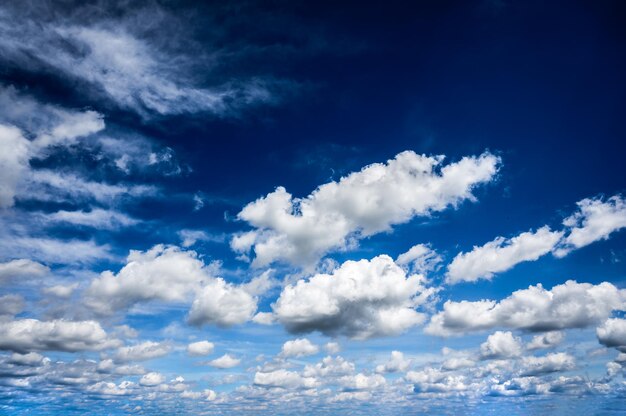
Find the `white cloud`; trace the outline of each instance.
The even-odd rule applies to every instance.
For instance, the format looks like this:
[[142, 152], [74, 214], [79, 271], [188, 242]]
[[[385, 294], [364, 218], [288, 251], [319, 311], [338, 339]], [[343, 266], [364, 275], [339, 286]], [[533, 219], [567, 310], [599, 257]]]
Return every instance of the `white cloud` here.
[[256, 372], [254, 378], [254, 384], [259, 386], [266, 387], [295, 388], [312, 388], [318, 385], [317, 379], [313, 377], [304, 377], [296, 372], [281, 369], [269, 372]]
[[158, 300], [170, 302], [182, 302], [188, 299], [191, 293], [199, 287], [203, 281], [210, 278], [206, 273], [204, 264], [193, 251], [183, 251], [176, 247], [158, 245], [145, 252], [132, 250], [127, 259], [127, 264], [116, 274], [109, 271], [103, 272], [99, 278], [93, 280], [87, 291], [89, 305], [101, 313], [108, 313], [125, 308], [142, 301]]
[[263, 325], [272, 325], [275, 321], [273, 313], [267, 312], [257, 312], [252, 319], [252, 321], [258, 324]]
[[212, 353], [214, 349], [214, 344], [206, 340], [190, 343], [187, 347], [187, 351], [189, 355], [194, 356], [203, 356], [208, 355]]
[[18, 259], [0, 263], [0, 283], [5, 283], [17, 279], [21, 280], [36, 277], [42, 277], [49, 273], [49, 268], [37, 262], [27, 259]]
[[11, 350], [17, 352], [42, 351], [46, 350], [55, 351], [66, 351], [70, 352], [107, 349], [118, 346], [121, 341], [109, 337], [99, 323], [94, 321], [67, 321], [63, 320], [41, 321], [34, 319], [20, 319], [11, 321], [0, 321], [0, 349]]
[[110, 271], [103, 272], [100, 277], [93, 280], [86, 292], [88, 305], [99, 313], [110, 314], [141, 302], [159, 301], [184, 303], [189, 302], [195, 296], [189, 312], [188, 321], [194, 325], [215, 324], [221, 326], [227, 326], [242, 323], [252, 318], [257, 308], [256, 299], [248, 290], [258, 289], [259, 283], [253, 279], [248, 285], [235, 286], [211, 275], [214, 270], [202, 262], [195, 251], [186, 251], [174, 246], [157, 245], [145, 252], [131, 250], [125, 266], [116, 274]]
[[339, 180], [319, 186], [313, 193], [302, 199], [295, 199], [282, 187], [248, 205], [238, 214], [238, 218], [251, 224], [256, 230], [242, 234], [232, 239], [231, 246], [235, 251], [245, 254], [253, 247], [255, 256], [254, 265], [263, 266], [278, 260], [309, 266], [331, 249], [346, 249], [358, 239], [390, 230], [393, 225], [407, 222], [417, 216], [426, 216], [451, 206], [455, 207], [465, 200], [475, 200], [472, 191], [475, 186], [492, 180], [498, 168], [499, 158], [489, 153], [476, 157], [465, 157], [458, 162], [442, 166], [443, 156], [430, 157], [407, 150], [385, 164], [379, 163], [370, 165]]
[[133, 361], [144, 361], [165, 356], [171, 351], [172, 347], [168, 343], [164, 343], [151, 341], [146, 341], [135, 345], [122, 347], [117, 350], [113, 358], [117, 362], [121, 363]]
[[445, 336], [500, 327], [538, 331], [546, 331], [570, 328], [580, 328], [589, 326], [609, 317], [614, 310], [624, 310], [626, 306], [626, 290], [620, 290], [610, 283], [604, 282], [597, 285], [568, 281], [563, 284], [555, 286], [550, 290], [545, 290], [541, 284], [513, 292], [511, 296], [498, 302], [491, 300], [451, 302], [445, 302], [443, 310], [432, 317], [425, 330], [428, 334]]
[[346, 388], [353, 390], [372, 390], [380, 387], [386, 384], [386, 380], [383, 376], [379, 374], [374, 374], [368, 375], [361, 373], [354, 375], [350, 375], [341, 377], [339, 381]]
[[138, 220], [134, 219], [123, 213], [112, 210], [108, 210], [96, 208], [89, 211], [68, 211], [62, 210], [54, 213], [43, 215], [44, 221], [66, 223], [81, 226], [87, 226], [99, 229], [116, 229], [137, 224]]
[[242, 323], [252, 319], [257, 309], [257, 302], [255, 298], [243, 288], [226, 282], [220, 278], [216, 278], [208, 282], [197, 295], [191, 306], [188, 318], [188, 322], [193, 325], [197, 325], [214, 324], [220, 326], [229, 326]]
[[488, 336], [487, 340], [480, 345], [480, 355], [481, 359], [495, 359], [508, 358], [518, 356], [522, 353], [522, 345], [519, 337], [514, 337], [510, 331], [505, 332], [497, 331], [496, 332]]
[[608, 347], [616, 347], [626, 353], [626, 319], [616, 318], [605, 320], [605, 322], [597, 328], [596, 333], [600, 343]]
[[213, 367], [221, 369], [227, 369], [235, 367], [240, 364], [241, 360], [228, 354], [224, 354], [224, 355], [218, 358], [208, 362], [207, 364]]
[[146, 374], [142, 377], [141, 378], [139, 382], [140, 385], [148, 387], [152, 387], [157, 386], [161, 384], [166, 380], [164, 375], [161, 374], [156, 372], [151, 372]]
[[425, 274], [435, 269], [442, 259], [436, 252], [427, 245], [423, 244], [417, 244], [410, 248], [407, 252], [400, 254], [396, 260], [396, 264], [403, 266], [408, 266], [412, 272], [416, 273]]
[[92, 240], [84, 240], [72, 239], [64, 240], [45, 237], [24, 236], [16, 235], [0, 235], [0, 252], [3, 256], [10, 257], [19, 257], [26, 256], [31, 259], [46, 263], [57, 264], [88, 264], [98, 260], [113, 258], [109, 245], [100, 245]]
[[304, 377], [322, 378], [337, 377], [353, 374], [355, 371], [355, 364], [346, 360], [342, 356], [333, 357], [327, 356], [320, 361], [314, 365], [306, 365], [302, 373]]
[[607, 239], [611, 233], [626, 227], [626, 200], [620, 195], [616, 195], [609, 198], [605, 201], [601, 198], [590, 198], [584, 199], [578, 202], [578, 211], [564, 220], [563, 225], [569, 230], [569, 234], [565, 237], [554, 253], [557, 257], [562, 257], [566, 255], [571, 251], [585, 246], [599, 240]]
[[526, 376], [535, 376], [555, 372], [568, 371], [574, 369], [576, 365], [574, 357], [566, 353], [561, 352], [557, 353], [552, 353], [542, 357], [536, 357], [532, 356], [528, 357], [523, 357], [522, 362], [522, 371], [521, 375]]
[[308, 332], [317, 330], [328, 335], [343, 335], [359, 339], [399, 334], [410, 327], [423, 322], [424, 315], [414, 309], [425, 302], [435, 291], [423, 286], [424, 278], [420, 275], [406, 275], [405, 271], [395, 264], [391, 258], [384, 254], [371, 260], [347, 261], [331, 274], [318, 274], [306, 280], [299, 280], [295, 285], [286, 285], [273, 307], [276, 317], [291, 332]]
[[79, 283], [74, 283], [67, 285], [56, 285], [48, 287], [43, 288], [43, 293], [50, 294], [57, 297], [62, 298], [66, 298], [70, 297], [73, 292], [79, 287]]
[[527, 344], [526, 348], [529, 350], [543, 349], [547, 348], [551, 348], [561, 343], [565, 337], [564, 333], [561, 331], [551, 331], [546, 333], [537, 335], [533, 337], [531, 341]]
[[534, 232], [528, 231], [510, 239], [499, 237], [480, 247], [475, 246], [472, 251], [465, 253], [459, 253], [448, 266], [446, 277], [446, 283], [453, 284], [464, 282], [472, 282], [482, 279], [491, 280], [495, 273], [507, 271], [519, 263], [527, 261], [533, 261], [550, 252], [555, 246], [562, 236], [563, 232], [550, 231], [549, 227], [545, 226]]
[[282, 347], [281, 354], [284, 357], [301, 357], [305, 356], [314, 355], [319, 352], [319, 347], [307, 339], [305, 338], [298, 338], [300, 339], [290, 340], [284, 343]]
[[387, 373], [402, 372], [406, 371], [410, 364], [411, 364], [411, 360], [405, 358], [403, 353], [399, 351], [392, 351], [389, 360], [384, 364], [376, 366], [376, 373]]

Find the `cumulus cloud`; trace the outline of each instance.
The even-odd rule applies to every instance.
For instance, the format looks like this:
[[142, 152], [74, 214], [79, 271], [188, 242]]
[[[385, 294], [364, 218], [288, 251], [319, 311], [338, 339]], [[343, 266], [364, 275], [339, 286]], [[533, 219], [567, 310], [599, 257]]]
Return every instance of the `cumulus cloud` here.
[[558, 345], [562, 342], [565, 337], [564, 333], [561, 331], [552, 331], [542, 334], [535, 335], [526, 347], [529, 350], [534, 350], [539, 349], [550, 348], [554, 347]]
[[196, 325], [213, 324], [224, 326], [242, 323], [252, 318], [257, 306], [256, 297], [248, 292], [254, 292], [258, 289], [259, 283], [254, 280], [246, 285], [236, 286], [213, 276], [213, 270], [202, 262], [195, 251], [186, 251], [174, 246], [157, 245], [145, 252], [131, 251], [127, 259], [127, 264], [116, 274], [110, 271], [103, 272], [100, 276], [92, 281], [86, 292], [88, 305], [99, 313], [110, 314], [118, 310], [127, 308], [141, 302], [159, 301], [184, 303], [189, 302], [195, 296], [190, 309], [188, 319], [190, 323]]
[[497, 359], [508, 358], [518, 356], [522, 353], [522, 345], [519, 337], [514, 337], [510, 331], [505, 332], [497, 331], [490, 335], [485, 342], [480, 345], [480, 355], [481, 359]]
[[7, 316], [14, 316], [18, 314], [24, 310], [25, 302], [22, 296], [13, 294], [6, 295], [0, 296], [0, 317]]
[[304, 199], [295, 198], [282, 187], [244, 207], [237, 217], [253, 226], [255, 230], [236, 236], [231, 242], [231, 248], [245, 255], [253, 248], [255, 256], [254, 265], [263, 266], [278, 260], [300, 265], [310, 265], [331, 249], [345, 249], [361, 238], [390, 230], [393, 225], [405, 223], [417, 216], [426, 216], [450, 207], [455, 207], [465, 200], [475, 200], [472, 191], [477, 185], [491, 181], [498, 170], [499, 158], [489, 153], [464, 158], [457, 162], [442, 166], [444, 156], [432, 156], [418, 155], [411, 151], [406, 151], [385, 163], [372, 164], [339, 180], [322, 185]]
[[626, 290], [620, 290], [610, 283], [604, 282], [597, 285], [586, 283], [579, 283], [570, 280], [549, 290], [544, 289], [541, 284], [513, 292], [510, 296], [498, 302], [492, 300], [445, 302], [442, 311], [434, 315], [425, 329], [428, 334], [444, 336], [501, 327], [534, 331], [545, 331], [587, 327], [607, 318], [615, 310], [624, 310], [626, 306]]
[[472, 282], [482, 279], [491, 280], [495, 273], [507, 271], [519, 263], [527, 261], [533, 261], [550, 252], [555, 246], [563, 234], [562, 232], [551, 231], [549, 227], [545, 226], [535, 232], [529, 231], [509, 239], [498, 237], [492, 241], [480, 247], [475, 246], [472, 251], [465, 253], [459, 253], [448, 266], [446, 276], [446, 283], [453, 284], [464, 282]]
[[563, 257], [573, 250], [583, 247], [596, 241], [606, 239], [614, 232], [626, 227], [626, 200], [620, 195], [616, 195], [604, 200], [601, 197], [584, 199], [578, 202], [578, 211], [564, 220], [563, 224], [569, 232], [554, 253], [558, 257]]
[[6, 283], [15, 279], [22, 280], [35, 277], [42, 277], [49, 273], [49, 268], [37, 262], [27, 259], [16, 259], [4, 263], [0, 263], [0, 283]]
[[298, 338], [300, 339], [290, 340], [284, 343], [281, 350], [281, 355], [284, 357], [301, 357], [305, 356], [314, 355], [319, 352], [319, 347], [307, 339], [305, 338]]
[[522, 376], [535, 376], [544, 374], [564, 371], [568, 371], [574, 369], [576, 365], [574, 357], [566, 353], [560, 352], [558, 353], [552, 353], [542, 357], [536, 357], [532, 356], [528, 357], [523, 357], [522, 362]]
[[389, 360], [384, 364], [378, 365], [375, 369], [377, 373], [387, 373], [402, 372], [406, 371], [410, 364], [411, 364], [411, 360], [405, 358], [403, 353], [399, 351], [392, 351]]
[[608, 347], [615, 347], [626, 353], [626, 319], [616, 318], [605, 320], [605, 322], [597, 328], [596, 333], [600, 343]]
[[23, 353], [33, 351], [62, 351], [71, 352], [95, 350], [101, 350], [119, 346], [120, 341], [112, 338], [107, 334], [97, 321], [67, 321], [63, 320], [41, 321], [34, 319], [19, 319], [11, 321], [0, 321], [0, 349]]
[[190, 343], [187, 347], [187, 351], [189, 355], [194, 356], [203, 356], [208, 355], [212, 353], [214, 349], [214, 344], [206, 340]]
[[208, 362], [207, 364], [213, 367], [221, 369], [227, 369], [235, 367], [240, 364], [241, 360], [228, 354], [224, 354], [224, 355], [218, 358]]
[[312, 388], [318, 385], [317, 379], [313, 377], [304, 377], [296, 372], [290, 371], [284, 369], [281, 369], [269, 372], [256, 372], [254, 378], [254, 385], [265, 387], [294, 388]]
[[135, 345], [122, 347], [117, 350], [113, 357], [115, 361], [121, 363], [135, 361], [143, 361], [161, 357], [166, 355], [170, 352], [172, 348], [170, 344], [166, 343], [150, 341], [146, 341]]
[[252, 319], [257, 309], [257, 301], [250, 293], [243, 288], [229, 283], [220, 278], [216, 278], [206, 284], [198, 294], [191, 307], [188, 318], [188, 322], [193, 325], [198, 325], [213, 324], [224, 327], [242, 323]]
[[298, 333], [303, 332], [319, 331], [327, 335], [343, 335], [358, 339], [363, 339], [380, 336], [397, 335], [412, 326], [423, 322], [424, 316], [416, 311], [416, 307], [422, 304], [434, 293], [434, 289], [424, 287], [424, 278], [420, 275], [406, 275], [405, 271], [394, 263], [390, 256], [382, 255], [369, 260], [347, 261], [330, 274], [318, 274], [308, 279], [303, 279], [294, 284], [285, 287], [273, 307], [276, 317], [289, 331]]
[[152, 387], [157, 386], [165, 382], [165, 376], [159, 373], [155, 372], [150, 372], [141, 377], [139, 384], [143, 386]]

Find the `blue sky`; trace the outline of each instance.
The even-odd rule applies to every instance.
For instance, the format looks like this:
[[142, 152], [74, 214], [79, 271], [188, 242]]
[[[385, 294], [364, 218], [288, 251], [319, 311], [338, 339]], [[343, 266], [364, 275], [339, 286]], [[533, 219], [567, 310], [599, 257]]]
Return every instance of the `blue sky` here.
[[623, 4], [609, 1], [596, 4], [492, 1], [364, 4], [289, 2], [236, 2], [200, 5], [193, 2], [27, 2], [0, 5], [0, 414], [165, 414], [169, 413], [292, 414], [459, 412], [536, 412], [550, 404], [553, 411], [571, 415], [572, 398], [586, 398], [577, 409], [582, 415], [605, 406], [618, 412], [625, 389], [626, 341], [626, 222], [624, 120], [626, 57]]

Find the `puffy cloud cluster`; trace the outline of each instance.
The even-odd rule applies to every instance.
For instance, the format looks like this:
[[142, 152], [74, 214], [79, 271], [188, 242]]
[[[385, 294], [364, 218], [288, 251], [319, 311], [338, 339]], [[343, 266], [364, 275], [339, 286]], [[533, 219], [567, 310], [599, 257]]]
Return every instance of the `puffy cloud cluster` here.
[[510, 331], [505, 332], [497, 331], [490, 335], [487, 339], [480, 347], [480, 357], [483, 359], [499, 359], [519, 356], [522, 352], [523, 348], [519, 337], [514, 337]]
[[209, 362], [208, 361], [208, 365], [216, 368], [225, 369], [236, 367], [240, 364], [241, 360], [228, 354], [224, 354], [224, 355]]
[[214, 344], [206, 340], [190, 343], [187, 347], [187, 351], [189, 355], [194, 356], [203, 356], [208, 355], [212, 353], [214, 349]]
[[345, 249], [359, 239], [384, 231], [390, 230], [393, 225], [404, 223], [417, 216], [424, 216], [456, 206], [465, 200], [474, 200], [473, 190], [477, 185], [491, 181], [497, 171], [500, 159], [490, 153], [462, 158], [457, 162], [442, 166], [443, 156], [427, 156], [405, 151], [385, 163], [376, 163], [343, 177], [337, 182], [330, 182], [320, 186], [308, 196], [301, 199], [295, 198], [282, 187], [248, 205], [238, 214], [238, 218], [254, 226], [255, 230], [236, 236], [231, 243], [231, 248], [245, 255], [253, 248], [255, 257], [253, 265], [261, 266], [280, 260], [299, 265], [310, 265], [331, 249]]
[[408, 267], [413, 273], [426, 274], [435, 269], [442, 260], [441, 256], [429, 246], [424, 244], [417, 244], [410, 248], [407, 252], [400, 254], [396, 260], [396, 264]]
[[539, 349], [550, 348], [554, 347], [558, 345], [562, 342], [565, 337], [563, 331], [551, 331], [546, 333], [535, 335], [526, 347], [529, 350], [534, 350]]
[[0, 264], [0, 283], [5, 283], [17, 279], [22, 280], [34, 277], [41, 277], [45, 275], [49, 272], [49, 268], [37, 262], [26, 259], [17, 259], [6, 262]]
[[524, 357], [522, 361], [522, 369], [521, 376], [535, 376], [544, 374], [571, 370], [575, 368], [576, 363], [574, 357], [566, 353], [560, 352], [558, 353], [552, 353], [542, 357], [528, 356], [530, 357]]
[[359, 339], [398, 334], [424, 320], [424, 315], [414, 309], [423, 303], [434, 293], [434, 289], [424, 287], [424, 278], [420, 275], [408, 275], [385, 254], [369, 260], [347, 261], [330, 274], [318, 274], [308, 279], [304, 279], [285, 287], [273, 307], [277, 319], [290, 331], [298, 333], [302, 332], [319, 331], [330, 336], [341, 335]]
[[620, 195], [616, 195], [609, 198], [605, 201], [601, 197], [584, 199], [578, 202], [578, 211], [564, 220], [563, 225], [570, 231], [555, 251], [555, 255], [559, 257], [563, 257], [571, 251], [585, 246], [599, 240], [607, 239], [611, 233], [626, 227], [626, 200]]
[[446, 283], [453, 284], [464, 282], [472, 282], [482, 279], [491, 280], [494, 274], [506, 271], [519, 263], [527, 261], [533, 261], [550, 252], [555, 246], [562, 236], [562, 232], [551, 231], [549, 227], [545, 226], [534, 232], [528, 231], [510, 239], [499, 237], [480, 247], [474, 247], [472, 251], [458, 254], [448, 266], [446, 276]]
[[443, 310], [433, 316], [425, 329], [428, 334], [445, 336], [500, 327], [536, 331], [546, 331], [570, 328], [583, 328], [594, 324], [609, 317], [613, 310], [626, 310], [626, 290], [620, 290], [610, 283], [604, 282], [597, 285], [568, 281], [563, 284], [555, 286], [550, 290], [545, 290], [541, 284], [513, 292], [510, 296], [498, 302], [491, 300], [453, 302], [448, 300], [443, 306]]
[[109, 336], [97, 321], [67, 321], [63, 320], [41, 321], [34, 319], [18, 319], [10, 321], [0, 321], [0, 349], [24, 353], [32, 351], [65, 351], [70, 352], [94, 350], [100, 350], [119, 346], [120, 341]]
[[92, 281], [86, 292], [88, 305], [100, 314], [110, 314], [141, 302], [159, 301], [185, 303], [195, 296], [190, 309], [188, 320], [194, 325], [213, 324], [224, 326], [242, 323], [252, 318], [257, 307], [256, 294], [263, 289], [268, 276], [263, 276], [244, 285], [236, 286], [214, 276], [210, 266], [205, 265], [194, 251], [185, 251], [173, 246], [158, 245], [145, 252], [133, 251], [128, 255], [127, 264], [116, 274], [108, 270]]
[[608, 347], [614, 347], [626, 353], [626, 319], [619, 318], [607, 319], [601, 326], [596, 329], [597, 336], [600, 343]]
[[411, 363], [411, 360], [405, 358], [403, 353], [399, 351], [392, 351], [389, 360], [384, 364], [376, 366], [376, 373], [388, 373], [403, 372], [407, 370]]
[[298, 338], [300, 339], [290, 340], [284, 343], [282, 347], [281, 354], [284, 357], [301, 357], [305, 356], [314, 355], [319, 352], [319, 347], [307, 339], [305, 338]]

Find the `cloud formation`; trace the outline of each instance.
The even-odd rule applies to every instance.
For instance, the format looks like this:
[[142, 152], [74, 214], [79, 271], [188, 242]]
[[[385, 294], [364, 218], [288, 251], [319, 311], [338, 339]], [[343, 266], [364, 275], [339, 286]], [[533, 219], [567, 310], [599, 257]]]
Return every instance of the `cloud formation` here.
[[626, 310], [626, 290], [616, 288], [613, 284], [606, 282], [595, 285], [587, 283], [579, 283], [570, 280], [549, 290], [545, 289], [541, 284], [513, 292], [510, 296], [498, 302], [492, 300], [445, 302], [442, 310], [433, 316], [425, 329], [426, 333], [433, 335], [446, 336], [501, 327], [513, 329], [522, 329], [532, 331], [547, 331], [571, 328], [581, 328], [590, 326], [610, 316], [614, 310]]
[[358, 339], [399, 334], [412, 326], [423, 322], [425, 316], [414, 309], [421, 305], [434, 293], [434, 289], [425, 287], [425, 279], [420, 275], [407, 275], [405, 271], [395, 264], [389, 256], [381, 255], [370, 260], [348, 261], [344, 263], [330, 274], [318, 274], [310, 278], [285, 287], [273, 307], [276, 317], [288, 330], [296, 333], [318, 331], [330, 336], [342, 335]]
[[247, 256], [252, 249], [255, 257], [252, 265], [263, 266], [278, 260], [300, 265], [310, 265], [331, 249], [346, 249], [360, 239], [391, 229], [393, 225], [405, 223], [418, 216], [427, 216], [450, 207], [455, 207], [465, 200], [476, 200], [472, 193], [476, 186], [492, 181], [498, 169], [500, 159], [490, 153], [465, 157], [457, 162], [443, 165], [444, 156], [433, 156], [419, 155], [411, 151], [405, 151], [385, 163], [375, 163], [340, 179], [320, 186], [306, 198], [295, 198], [282, 187], [278, 187], [275, 191], [245, 206], [237, 217], [255, 227], [255, 230], [236, 236], [231, 242], [232, 249]]
[[517, 264], [527, 261], [533, 261], [550, 252], [558, 242], [563, 234], [562, 232], [551, 231], [549, 227], [545, 226], [535, 232], [529, 231], [509, 239], [500, 236], [480, 247], [475, 246], [472, 251], [465, 253], [459, 253], [448, 266], [446, 276], [446, 283], [455, 284], [462, 282], [472, 282], [482, 279], [491, 280], [495, 273], [507, 271]]

